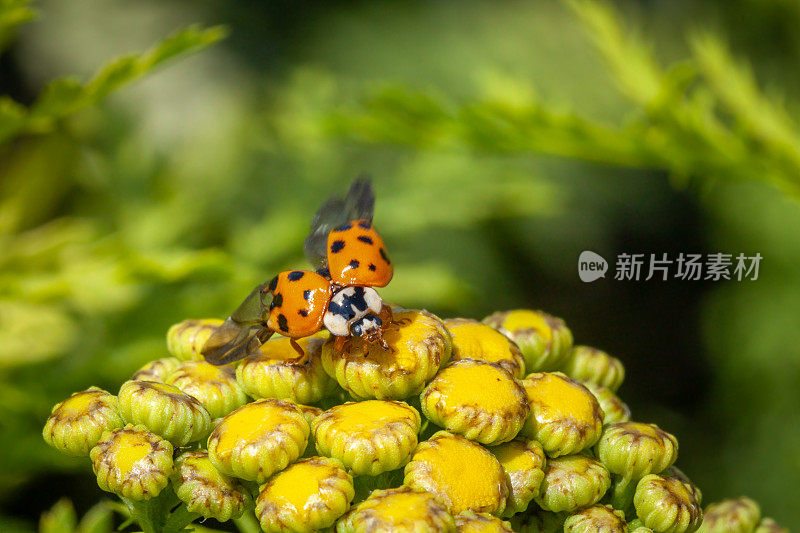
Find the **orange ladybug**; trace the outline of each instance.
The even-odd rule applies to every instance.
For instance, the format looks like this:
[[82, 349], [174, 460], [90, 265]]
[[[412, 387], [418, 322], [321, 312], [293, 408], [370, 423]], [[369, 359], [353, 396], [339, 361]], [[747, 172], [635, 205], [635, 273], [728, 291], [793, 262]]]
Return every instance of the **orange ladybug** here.
[[327, 241], [327, 252], [328, 274], [332, 282], [344, 286], [360, 286], [383, 287], [387, 285], [393, 276], [393, 266], [388, 256], [382, 239], [368, 219], [359, 219], [347, 223], [334, 229], [329, 233]]

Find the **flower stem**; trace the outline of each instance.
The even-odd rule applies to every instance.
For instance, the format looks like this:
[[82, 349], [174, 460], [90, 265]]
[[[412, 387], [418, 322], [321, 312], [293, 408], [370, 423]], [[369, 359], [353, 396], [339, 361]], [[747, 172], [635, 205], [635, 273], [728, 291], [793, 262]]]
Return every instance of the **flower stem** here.
[[613, 492], [611, 498], [611, 504], [614, 508], [627, 513], [633, 502], [633, 498], [636, 487], [636, 483], [634, 483], [632, 478], [628, 473], [625, 476], [617, 477], [613, 486]]
[[240, 533], [261, 533], [261, 529], [252, 508], [248, 508], [242, 515], [242, 516], [233, 520]]
[[184, 530], [188, 525], [201, 516], [201, 514], [190, 512], [185, 504], [181, 504], [168, 516], [163, 528], [163, 533], [178, 533]]

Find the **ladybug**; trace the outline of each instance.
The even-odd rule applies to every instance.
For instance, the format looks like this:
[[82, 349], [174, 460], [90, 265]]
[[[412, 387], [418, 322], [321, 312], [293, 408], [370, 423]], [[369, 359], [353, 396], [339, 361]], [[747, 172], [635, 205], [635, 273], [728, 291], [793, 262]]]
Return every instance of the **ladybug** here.
[[209, 363], [224, 364], [235, 361], [256, 350], [275, 333], [287, 336], [301, 358], [305, 354], [295, 339], [309, 336], [324, 328], [336, 337], [336, 349], [341, 350], [346, 340], [352, 337], [361, 337], [389, 349], [382, 335], [384, 323], [392, 322], [390, 308], [385, 306], [374, 287], [382, 287], [388, 284], [393, 274], [393, 268], [385, 249], [383, 241], [371, 224], [374, 207], [374, 193], [368, 180], [361, 178], [354, 182], [345, 198], [331, 197], [316, 213], [304, 247], [307, 257], [317, 267], [317, 271], [297, 270], [281, 272], [270, 281], [256, 287], [244, 301], [207, 340], [201, 352]]

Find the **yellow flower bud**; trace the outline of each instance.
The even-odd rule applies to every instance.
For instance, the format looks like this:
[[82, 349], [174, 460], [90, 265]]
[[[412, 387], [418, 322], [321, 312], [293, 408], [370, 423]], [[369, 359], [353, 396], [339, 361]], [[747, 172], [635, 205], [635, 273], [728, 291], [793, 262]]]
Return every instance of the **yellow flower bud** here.
[[322, 366], [321, 351], [325, 339], [317, 337], [306, 337], [297, 341], [306, 354], [306, 358], [299, 358], [288, 337], [279, 337], [264, 343], [260, 348], [260, 352], [251, 355], [240, 363], [236, 370], [237, 379], [247, 393], [255, 398], [268, 398], [287, 399], [299, 403], [314, 403], [330, 395], [336, 389], [336, 383], [325, 372]]
[[503, 516], [509, 516], [527, 510], [530, 501], [539, 493], [540, 486], [544, 476], [544, 467], [546, 463], [545, 454], [538, 442], [522, 438], [519, 438], [492, 448], [491, 450], [505, 471], [507, 482], [510, 488], [505, 509]]
[[631, 413], [629, 407], [613, 392], [609, 389], [586, 380], [579, 382], [588, 389], [597, 399], [604, 414], [603, 424], [605, 425], [620, 422], [626, 422], [630, 420]]
[[598, 349], [586, 346], [575, 346], [562, 367], [562, 371], [573, 379], [580, 381], [588, 381], [606, 388], [615, 393], [624, 380], [625, 374], [624, 366], [620, 360], [609, 355], [605, 352]]
[[521, 382], [527, 394], [530, 407], [530, 413], [521, 431], [521, 435], [539, 442], [549, 457], [555, 457], [577, 453], [595, 444], [602, 433], [603, 413], [596, 398], [582, 385], [559, 372], [530, 374]]
[[702, 503], [702, 493], [700, 489], [685, 473], [675, 466], [673, 465], [660, 473], [661, 475], [676, 478], [681, 481], [692, 494], [698, 504]]
[[678, 454], [678, 443], [674, 436], [662, 430], [657, 425], [634, 422], [622, 422], [606, 426], [596, 449], [597, 455], [610, 472], [626, 478], [636, 480], [648, 474], [662, 472], [676, 461]]
[[97, 445], [91, 450], [90, 455], [99, 486], [103, 491], [111, 492], [130, 499], [140, 501], [155, 497], [167, 486], [173, 470], [173, 447], [169, 442], [148, 431], [144, 426], [134, 426], [129, 424], [122, 428], [105, 432]]
[[373, 491], [368, 498], [356, 506], [339, 521], [336, 528], [337, 533], [416, 533], [420, 532], [431, 533], [454, 533], [456, 529], [454, 519], [443, 505], [432, 494], [405, 486], [397, 488]]
[[453, 363], [439, 372], [423, 391], [420, 397], [422, 411], [428, 419], [449, 431], [487, 445], [495, 445], [513, 439], [521, 429], [529, 412], [528, 404], [524, 389], [508, 371], [497, 364], [469, 359], [464, 359]]
[[564, 524], [564, 533], [628, 533], [628, 529], [623, 512], [615, 509], [608, 505], [595, 505], [576, 512], [567, 518]]
[[221, 418], [248, 402], [248, 398], [237, 381], [233, 369], [228, 366], [218, 366], [202, 361], [187, 361], [180, 364], [169, 376], [166, 383], [197, 399], [207, 410], [212, 418]]
[[703, 520], [703, 514], [699, 504], [686, 486], [679, 479], [652, 474], [648, 474], [638, 482], [633, 500], [637, 515], [645, 526], [659, 533], [691, 533], [697, 530]]
[[444, 324], [452, 336], [452, 360], [473, 359], [496, 363], [506, 369], [515, 377], [521, 379], [525, 373], [525, 362], [521, 352], [515, 343], [492, 327], [470, 319], [457, 318], [444, 320]]
[[442, 321], [430, 313], [424, 311], [393, 309], [394, 323], [385, 329], [383, 337], [391, 349], [386, 351], [377, 344], [366, 343], [362, 338], [350, 338], [343, 352], [336, 352], [334, 336], [324, 343], [322, 350], [322, 360], [325, 371], [356, 399], [404, 399], [420, 392], [424, 386], [451, 357], [451, 338]]
[[208, 440], [209, 459], [216, 468], [225, 474], [247, 480], [263, 483], [274, 473], [281, 470], [299, 458], [306, 447], [309, 431], [309, 426], [304, 415], [294, 403], [284, 400], [266, 399], [247, 404], [226, 416], [211, 434]]
[[168, 331], [167, 336], [167, 347], [170, 354], [181, 360], [189, 360], [204, 361], [201, 351], [205, 343], [212, 334], [216, 331], [217, 327], [224, 322], [220, 319], [190, 319], [173, 325]]
[[265, 533], [308, 533], [332, 526], [337, 519], [347, 511], [354, 496], [354, 490], [352, 478], [344, 469], [338, 460], [325, 457], [313, 457], [302, 459], [276, 474], [262, 486], [256, 504], [256, 515]]
[[494, 455], [481, 446], [460, 436], [444, 431], [438, 431], [429, 440], [419, 444], [411, 460], [405, 467], [405, 484], [413, 488], [430, 492], [446, 505], [453, 514], [468, 510], [499, 515], [504, 511], [509, 490], [502, 467]]
[[761, 511], [759, 505], [751, 499], [746, 497], [741, 497], [737, 499], [727, 500], [711, 504], [705, 510], [702, 524], [697, 532], [705, 533], [750, 533], [758, 526], [761, 516]]
[[470, 511], [464, 511], [455, 516], [455, 521], [458, 533], [514, 533], [510, 523], [502, 520], [487, 513], [477, 513]]
[[556, 370], [569, 355], [573, 344], [572, 332], [567, 328], [562, 320], [540, 311], [524, 310], [512, 310], [514, 311], [498, 312], [484, 319], [485, 323], [495, 328], [517, 344], [521, 351], [525, 360], [526, 373]]
[[131, 380], [150, 381], [164, 383], [172, 372], [180, 365], [181, 361], [174, 357], [167, 357], [148, 362], [143, 366], [132, 376]]
[[773, 519], [769, 518], [764, 518], [759, 524], [753, 533], [789, 533], [789, 529], [781, 526], [774, 521]]
[[383, 400], [368, 400], [360, 402], [349, 402], [329, 409], [314, 419], [312, 426], [316, 447], [319, 453], [338, 459], [355, 475], [368, 475], [373, 476], [402, 467], [408, 462], [417, 444], [421, 421], [419, 413], [412, 407], [403, 402]]
[[218, 471], [209, 460], [208, 455], [205, 451], [194, 451], [182, 453], [175, 461], [175, 471], [172, 477], [175, 491], [179, 499], [186, 503], [188, 512], [197, 513], [206, 518], [213, 518], [221, 522], [241, 516], [250, 498], [248, 492], [238, 481]]
[[545, 510], [555, 512], [572, 512], [584, 507], [593, 505], [601, 499], [610, 486], [610, 475], [607, 469], [599, 462], [584, 455], [571, 455], [548, 460], [545, 469], [545, 474], [539, 494], [534, 500]]
[[118, 397], [120, 411], [126, 421], [133, 424], [140, 424], [177, 446], [183, 446], [207, 436], [211, 425], [211, 418], [207, 410], [199, 401], [170, 385], [155, 382], [130, 380], [121, 386]]
[[51, 446], [66, 454], [76, 456], [88, 456], [90, 451], [99, 441], [105, 431], [122, 427], [124, 422], [119, 412], [117, 398], [109, 393], [98, 388], [92, 387], [85, 391], [79, 392], [54, 406], [46, 422], [42, 432], [44, 440]]

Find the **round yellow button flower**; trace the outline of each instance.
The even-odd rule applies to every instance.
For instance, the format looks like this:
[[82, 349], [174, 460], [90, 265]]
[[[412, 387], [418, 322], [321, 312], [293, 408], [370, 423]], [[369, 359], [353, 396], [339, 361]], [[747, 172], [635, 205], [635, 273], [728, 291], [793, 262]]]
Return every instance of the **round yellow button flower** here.
[[186, 394], [195, 398], [205, 406], [212, 418], [221, 418], [248, 402], [247, 396], [237, 381], [233, 369], [228, 366], [218, 366], [202, 361], [187, 361], [180, 364], [167, 378], [166, 383], [179, 389]]
[[405, 486], [397, 488], [373, 491], [367, 499], [357, 505], [338, 522], [336, 528], [337, 533], [450, 533], [456, 532], [455, 521], [444, 505], [437, 500], [433, 494]]
[[545, 454], [538, 442], [522, 438], [518, 438], [512, 441], [492, 448], [491, 450], [505, 471], [508, 485], [510, 489], [505, 510], [502, 516], [509, 516], [526, 510], [530, 502], [539, 492], [540, 486], [544, 477], [544, 469], [546, 462]]
[[332, 526], [337, 519], [347, 511], [354, 496], [353, 480], [338, 460], [325, 457], [312, 457], [300, 460], [274, 475], [261, 488], [256, 503], [256, 515], [265, 533], [308, 533]]
[[685, 484], [676, 478], [651, 474], [644, 477], [638, 482], [633, 500], [635, 509], [639, 518], [645, 526], [660, 533], [692, 533], [698, 529], [703, 520], [703, 515], [701, 507]]
[[593, 505], [601, 499], [610, 486], [610, 475], [607, 469], [599, 462], [584, 455], [571, 455], [548, 460], [545, 470], [545, 475], [539, 494], [534, 500], [545, 510], [553, 512], [572, 512], [584, 507]]
[[595, 444], [602, 433], [603, 413], [598, 401], [590, 391], [580, 384], [559, 372], [530, 374], [522, 381], [530, 406], [530, 413], [521, 431], [521, 435], [539, 442], [549, 457], [556, 457], [577, 453]]
[[758, 526], [761, 516], [760, 506], [752, 499], [745, 497], [727, 500], [711, 504], [705, 509], [703, 521], [698, 531], [704, 533], [750, 533]]
[[119, 412], [117, 398], [109, 393], [96, 387], [92, 387], [84, 391], [75, 393], [69, 398], [55, 405], [43, 428], [43, 438], [49, 445], [66, 454], [76, 456], [88, 456], [90, 451], [100, 440], [105, 431], [122, 427], [124, 423], [122, 416]]
[[213, 431], [208, 440], [209, 459], [216, 468], [225, 474], [247, 480], [263, 483], [274, 473], [281, 470], [299, 458], [306, 447], [310, 429], [305, 417], [301, 411], [294, 403], [284, 400], [266, 399], [247, 404], [226, 416]]
[[595, 505], [579, 511], [573, 514], [567, 518], [564, 524], [564, 533], [628, 533], [628, 528], [623, 512], [615, 509], [608, 505]]
[[350, 338], [343, 351], [339, 353], [335, 348], [335, 337], [328, 339], [322, 347], [322, 360], [325, 371], [356, 399], [404, 399], [420, 392], [424, 386], [451, 357], [451, 337], [441, 320], [428, 312], [393, 308], [394, 323], [384, 330], [383, 337], [391, 350], [385, 350], [377, 344], [369, 343], [360, 338]]
[[569, 355], [573, 344], [572, 334], [561, 319], [554, 317], [543, 312], [523, 309], [495, 313], [482, 321], [495, 328], [517, 344], [521, 351], [525, 360], [526, 373], [556, 370]]
[[251, 355], [240, 363], [236, 370], [237, 379], [247, 393], [254, 398], [268, 398], [287, 399], [301, 404], [314, 403], [331, 394], [336, 389], [336, 384], [325, 372], [322, 366], [321, 351], [325, 339], [317, 337], [305, 337], [297, 341], [307, 356], [298, 358], [298, 353], [292, 348], [289, 337], [279, 337], [262, 344], [259, 352]]
[[164, 383], [172, 372], [180, 365], [181, 361], [174, 357], [168, 357], [164, 358], [158, 359], [149, 362], [140, 368], [131, 378], [132, 380], [151, 381]]
[[529, 412], [527, 398], [524, 390], [517, 380], [505, 369], [497, 364], [469, 359], [464, 359], [453, 363], [439, 372], [421, 393], [420, 399], [422, 411], [428, 419], [449, 431], [487, 445], [495, 445], [513, 439], [521, 429]]
[[404, 483], [410, 487], [432, 493], [455, 514], [468, 510], [499, 515], [504, 511], [509, 490], [503, 469], [495, 456], [481, 446], [460, 436], [444, 431], [439, 431], [428, 440], [419, 444], [410, 462], [406, 465]]
[[172, 477], [175, 492], [179, 499], [186, 503], [188, 512], [197, 513], [206, 518], [213, 518], [221, 522], [241, 516], [250, 497], [247, 491], [237, 480], [222, 473], [215, 468], [208, 458], [208, 454], [204, 451], [183, 452], [175, 461], [175, 471]]
[[119, 409], [125, 420], [130, 423], [143, 425], [153, 432], [168, 440], [176, 446], [183, 446], [207, 436], [211, 427], [211, 418], [207, 410], [197, 399], [182, 392], [173, 386], [155, 382], [130, 380], [124, 383], [121, 387], [118, 395]]
[[204, 361], [201, 351], [205, 343], [212, 334], [216, 331], [217, 327], [224, 322], [220, 319], [189, 319], [174, 325], [168, 330], [167, 337], [167, 344], [168, 352], [175, 357], [181, 360], [189, 360]]
[[348, 470], [357, 475], [368, 475], [373, 476], [402, 467], [408, 462], [417, 444], [421, 421], [419, 413], [412, 407], [403, 402], [384, 400], [369, 400], [360, 402], [349, 402], [329, 409], [314, 419], [312, 427], [316, 448], [319, 453], [340, 460]]
[[620, 360], [599, 349], [586, 346], [575, 346], [562, 367], [562, 371], [573, 379], [580, 381], [588, 381], [607, 388], [612, 392], [616, 392], [624, 380], [625, 374], [624, 366]]
[[515, 343], [492, 327], [472, 319], [457, 318], [444, 320], [444, 324], [452, 336], [452, 360], [475, 359], [499, 364], [517, 378], [521, 379], [525, 373], [525, 362], [521, 352]]
[[134, 426], [129, 424], [123, 428], [105, 432], [97, 445], [91, 450], [90, 455], [99, 486], [103, 491], [111, 492], [132, 500], [140, 501], [155, 497], [168, 485], [169, 477], [173, 471], [173, 447], [169, 442], [148, 431], [144, 426]]
[[605, 425], [620, 422], [626, 422], [630, 420], [631, 412], [628, 406], [613, 392], [607, 388], [593, 383], [590, 381], [584, 380], [579, 382], [590, 391], [598, 401], [604, 414], [603, 423]]
[[470, 511], [464, 511], [455, 516], [456, 528], [459, 533], [514, 533], [511, 524], [487, 513], [477, 513]]

